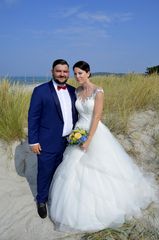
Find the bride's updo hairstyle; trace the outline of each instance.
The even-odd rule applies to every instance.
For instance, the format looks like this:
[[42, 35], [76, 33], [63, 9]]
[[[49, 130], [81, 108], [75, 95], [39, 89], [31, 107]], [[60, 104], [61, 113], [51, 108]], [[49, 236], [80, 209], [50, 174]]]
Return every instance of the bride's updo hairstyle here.
[[[73, 66], [73, 71], [76, 67], [79, 68], [84, 71], [88, 73], [89, 71], [90, 73], [90, 67], [88, 63], [84, 61], [80, 61], [76, 62]], [[91, 72], [89, 76], [90, 78], [91, 76]]]

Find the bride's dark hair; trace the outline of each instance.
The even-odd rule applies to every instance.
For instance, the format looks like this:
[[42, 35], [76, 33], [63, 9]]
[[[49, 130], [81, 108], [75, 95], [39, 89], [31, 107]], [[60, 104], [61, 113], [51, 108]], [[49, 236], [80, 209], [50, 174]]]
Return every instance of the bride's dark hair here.
[[[89, 72], [90, 72], [90, 66], [87, 62], [83, 61], [80, 61], [76, 62], [73, 66], [73, 71], [75, 67], [76, 69], [76, 67], [81, 69], [82, 70], [83, 70], [88, 73]], [[90, 76], [89, 77], [92, 75], [90, 73]]]

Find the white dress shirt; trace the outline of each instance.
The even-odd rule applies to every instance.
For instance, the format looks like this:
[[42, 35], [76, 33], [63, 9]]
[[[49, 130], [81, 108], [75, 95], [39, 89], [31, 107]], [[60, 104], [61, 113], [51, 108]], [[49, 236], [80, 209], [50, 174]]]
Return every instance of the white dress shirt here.
[[64, 91], [63, 89], [59, 90], [57, 88], [58, 84], [54, 81], [53, 80], [53, 84], [55, 88], [56, 92], [57, 93], [61, 108], [64, 122], [63, 132], [62, 136], [66, 136], [69, 135], [73, 127], [72, 110], [72, 104], [69, 92], [68, 93], [67, 87]]

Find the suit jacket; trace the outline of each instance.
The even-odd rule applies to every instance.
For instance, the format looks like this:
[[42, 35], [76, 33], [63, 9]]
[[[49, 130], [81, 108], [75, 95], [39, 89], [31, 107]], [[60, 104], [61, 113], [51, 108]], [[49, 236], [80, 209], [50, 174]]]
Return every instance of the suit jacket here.
[[[59, 151], [59, 153], [61, 149], [60, 147], [62, 143], [63, 139], [62, 135], [63, 131], [64, 122], [61, 109], [59, 100], [55, 89], [52, 80], [39, 86], [34, 89], [31, 99], [30, 106], [28, 114], [28, 136], [29, 144], [40, 143], [43, 151], [50, 152]], [[76, 99], [75, 92], [75, 88], [67, 84], [67, 88], [71, 98], [72, 104], [72, 111], [73, 124], [74, 126], [77, 120], [77, 112], [75, 108], [75, 103]]]

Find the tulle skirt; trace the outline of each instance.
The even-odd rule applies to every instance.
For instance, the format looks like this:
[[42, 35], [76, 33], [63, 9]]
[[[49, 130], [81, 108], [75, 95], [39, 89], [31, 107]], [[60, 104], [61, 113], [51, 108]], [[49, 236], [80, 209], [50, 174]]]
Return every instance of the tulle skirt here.
[[124, 223], [126, 219], [130, 219], [132, 217], [139, 217], [141, 214], [141, 210], [147, 207], [152, 202], [157, 200], [158, 189], [153, 176], [145, 173], [138, 167], [111, 133], [107, 127], [100, 122], [93, 138], [87, 152], [83, 152], [78, 145], [68, 146], [65, 151], [63, 161], [58, 167], [53, 179], [50, 190], [50, 216], [56, 227], [56, 229], [61, 231], [90, 232], [101, 230], [108, 227], [117, 227]]

